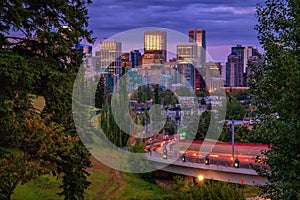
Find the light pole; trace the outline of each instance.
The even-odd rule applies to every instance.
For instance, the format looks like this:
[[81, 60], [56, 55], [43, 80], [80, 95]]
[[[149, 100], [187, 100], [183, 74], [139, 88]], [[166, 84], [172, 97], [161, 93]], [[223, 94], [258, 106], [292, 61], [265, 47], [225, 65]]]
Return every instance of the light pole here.
[[234, 159], [234, 119], [232, 119], [232, 159]]
[[143, 136], [144, 144], [146, 142], [147, 128], [146, 118], [145, 120], [144, 118], [144, 127]]
[[150, 150], [150, 154], [152, 157], [152, 142], [154, 138], [153, 137], [153, 131], [152, 122], [150, 118], [150, 148], [149, 146]]
[[174, 118], [177, 120], [177, 124], [178, 128], [177, 131], [177, 135], [178, 141], [177, 142], [179, 145], [180, 137], [180, 116], [178, 110], [176, 113], [176, 117]]

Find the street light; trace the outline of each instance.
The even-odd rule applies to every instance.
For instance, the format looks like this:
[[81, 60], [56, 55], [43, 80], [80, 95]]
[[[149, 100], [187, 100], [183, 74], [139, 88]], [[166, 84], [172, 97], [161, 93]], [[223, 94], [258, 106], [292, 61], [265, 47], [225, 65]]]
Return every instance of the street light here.
[[210, 159], [208, 155], [205, 157], [205, 164], [208, 165], [210, 164]]
[[236, 160], [234, 162], [234, 166], [235, 168], [239, 168], [240, 166], [240, 162], [237, 157]]
[[232, 158], [234, 158], [234, 119], [232, 119]]
[[204, 176], [203, 175], [199, 175], [198, 178], [198, 180], [202, 182], [204, 180]]
[[163, 158], [166, 159], [167, 159], [167, 150], [166, 146], [164, 146], [163, 151]]
[[175, 121], [176, 119], [178, 124], [177, 135], [178, 139], [177, 143], [179, 144], [180, 136], [180, 118], [179, 111], [176, 111]]
[[182, 156], [182, 162], [185, 162], [186, 160], [186, 156], [185, 152]]

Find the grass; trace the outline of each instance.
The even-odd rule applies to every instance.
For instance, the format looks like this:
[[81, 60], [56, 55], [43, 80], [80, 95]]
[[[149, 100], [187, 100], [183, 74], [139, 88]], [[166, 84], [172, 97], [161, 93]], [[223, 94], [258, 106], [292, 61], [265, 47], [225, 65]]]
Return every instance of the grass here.
[[245, 198], [249, 198], [258, 196], [260, 189], [258, 187], [254, 186], [248, 186], [247, 184], [243, 190], [243, 191]]
[[[90, 175], [87, 179], [92, 183], [85, 192], [85, 200], [114, 199], [119, 200], [140, 199], [144, 200], [149, 199], [159, 200], [166, 199], [174, 199], [174, 191], [164, 188], [152, 182], [141, 179], [137, 174], [123, 173], [119, 174], [114, 170], [107, 167], [92, 157], [91, 158], [93, 166], [88, 169]], [[50, 175], [44, 175], [37, 179], [23, 185], [18, 185], [12, 197], [12, 200], [59, 200], [64, 198], [58, 196], [57, 193], [62, 191], [59, 188], [61, 181]], [[245, 186], [243, 190], [245, 198], [253, 197], [257, 196], [259, 189], [253, 186]]]
[[[166, 189], [159, 186], [154, 183], [141, 179], [137, 174], [122, 173], [123, 182], [118, 189], [118, 184], [116, 180], [110, 185], [112, 187], [106, 188], [109, 183], [109, 178], [112, 174], [108, 174], [104, 169], [104, 173], [98, 172], [90, 172], [88, 179], [91, 183], [90, 187], [86, 191], [85, 195], [85, 199], [89, 200], [108, 199], [118, 199], [122, 200], [137, 199], [155, 199], [159, 200], [166, 199], [173, 199], [174, 195], [171, 190]], [[60, 181], [54, 177], [49, 175], [44, 175], [35, 180], [23, 185], [19, 185], [16, 189], [14, 195], [12, 196], [12, 200], [55, 200], [64, 199], [56, 194], [62, 190], [59, 189]], [[254, 197], [258, 195], [259, 189], [253, 186], [245, 186], [244, 191], [245, 198]]]
[[[114, 182], [112, 185], [107, 191], [102, 191], [105, 193], [100, 193], [104, 188], [109, 179], [108, 174], [95, 173], [91, 172], [88, 178], [91, 183], [90, 187], [86, 190], [85, 199], [89, 200], [108, 199], [112, 198], [115, 199], [120, 199], [124, 200], [129, 199], [171, 199], [171, 191], [165, 189], [153, 183], [140, 179], [137, 175], [133, 174], [123, 174], [125, 181], [121, 186], [117, 192], [112, 196], [111, 192], [116, 189], [118, 183]], [[12, 195], [12, 200], [55, 200], [64, 199], [55, 194], [61, 191], [58, 187], [61, 182], [54, 177], [49, 175], [45, 175], [35, 180], [30, 182], [23, 185], [19, 185], [16, 189], [13, 196]]]
[[[110, 199], [120, 199], [124, 200], [129, 199], [171, 199], [171, 191], [163, 188], [159, 186], [154, 183], [141, 179], [138, 175], [134, 174], [126, 173], [122, 173], [122, 178], [120, 181], [115, 175], [115, 171], [107, 167], [93, 158], [91, 158], [93, 165], [93, 167], [88, 170], [90, 174], [87, 179], [92, 183], [89, 187], [85, 192], [85, 199], [89, 200]], [[56, 200], [63, 199], [56, 194], [62, 190], [58, 188], [61, 183], [61, 181], [52, 176], [48, 175], [44, 175], [37, 179], [23, 185], [18, 185], [12, 197], [12, 200]]]
[[115, 199], [172, 199], [173, 195], [172, 196], [172, 191], [161, 187], [155, 184], [144, 180], [138, 177], [138, 175], [134, 174], [125, 174], [124, 172], [123, 176], [125, 180], [125, 182], [122, 186], [119, 192], [115, 194]]
[[43, 176], [42, 176], [37, 179], [23, 185], [19, 185], [14, 192], [12, 196], [12, 200], [33, 200], [37, 199], [48, 200], [55, 200], [64, 199], [59, 197], [56, 193], [60, 192], [59, 186], [61, 182], [54, 177], [49, 175], [45, 175]]
[[91, 183], [91, 184], [87, 190], [86, 189], [85, 195], [85, 199], [94, 200], [99, 199], [99, 192], [103, 190], [105, 186], [104, 182], [105, 183], [107, 183], [109, 179], [109, 175], [107, 174], [98, 173], [90, 172], [90, 177], [89, 175], [88, 179]]

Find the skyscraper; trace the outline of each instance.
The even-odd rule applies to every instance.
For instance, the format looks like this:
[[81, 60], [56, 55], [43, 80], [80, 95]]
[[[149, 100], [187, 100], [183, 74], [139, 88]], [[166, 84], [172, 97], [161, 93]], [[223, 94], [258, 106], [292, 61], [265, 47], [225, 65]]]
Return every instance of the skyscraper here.
[[[186, 43], [184, 44], [178, 44], [177, 47], [177, 62], [178, 62], [177, 66], [177, 70], [181, 75], [178, 77], [174, 78], [177, 82], [175, 83], [180, 83], [187, 86], [191, 86], [194, 90], [195, 88], [195, 83], [196, 71], [195, 66], [197, 62], [197, 44], [195, 43]], [[180, 77], [181, 76], [184, 76], [187, 83], [182, 82], [182, 81]], [[189, 83], [188, 84], [188, 85], [185, 84]]]
[[140, 54], [139, 50], [132, 50], [130, 53], [130, 55], [133, 69], [134, 68], [136, 68], [141, 65], [141, 52]]
[[262, 62], [262, 61], [259, 54], [257, 49], [256, 49], [251, 46], [249, 46], [246, 48], [241, 45], [237, 45], [237, 46], [231, 48], [231, 53], [228, 57], [228, 59], [226, 65], [226, 86], [247, 86], [247, 77], [250, 72], [251, 74], [251, 69], [249, 68], [248, 63], [249, 62], [254, 63], [252, 64], [257, 65]]
[[116, 75], [120, 75], [122, 71], [122, 63], [121, 59], [122, 53], [122, 44], [121, 42], [111, 41], [105, 41], [100, 43], [100, 49], [101, 47], [100, 54], [100, 58], [101, 60], [100, 67], [103, 72], [103, 70], [107, 71], [112, 74]]
[[199, 64], [201, 63], [205, 63], [206, 61], [206, 31], [201, 29], [196, 29], [192, 30], [189, 30], [188, 33], [189, 38], [189, 42], [193, 42], [197, 44], [198, 48], [197, 55], [199, 59]]
[[205, 84], [203, 78], [201, 77], [200, 66], [202, 64], [206, 62], [206, 31], [201, 29], [194, 29], [188, 31], [189, 40], [190, 44], [191, 42], [197, 44], [197, 60], [195, 66], [196, 66], [195, 83], [195, 89], [198, 90], [205, 90]]
[[243, 58], [239, 52], [238, 51], [234, 51], [228, 56], [226, 66], [226, 86], [235, 87], [243, 86], [244, 85], [243, 72]]
[[231, 48], [231, 52], [234, 53], [232, 52], [236, 52], [241, 56], [241, 60], [243, 68], [243, 74], [246, 70], [247, 60], [247, 49], [241, 45], [239, 44], [237, 45], [236, 46]]
[[132, 62], [130, 60], [130, 53], [122, 53], [122, 60], [121, 58], [122, 64], [122, 75], [123, 75], [128, 72], [128, 69], [129, 71], [132, 67]]
[[144, 33], [144, 54], [142, 60], [142, 64], [145, 65], [158, 64], [162, 64], [167, 61], [166, 60], [167, 56], [166, 57], [167, 43], [166, 36], [166, 32], [158, 31], [148, 31]]

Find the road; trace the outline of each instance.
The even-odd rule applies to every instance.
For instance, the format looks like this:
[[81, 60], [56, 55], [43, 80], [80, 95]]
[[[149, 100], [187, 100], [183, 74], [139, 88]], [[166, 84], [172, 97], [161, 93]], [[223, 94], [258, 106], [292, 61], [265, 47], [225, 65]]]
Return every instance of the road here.
[[[256, 156], [260, 155], [262, 150], [268, 149], [268, 145], [256, 144], [235, 144], [235, 158], [232, 157], [232, 148], [231, 143], [224, 143], [218, 142], [215, 144], [211, 143], [207, 143], [209, 151], [204, 152], [200, 152], [201, 146], [204, 145], [203, 142], [198, 141], [194, 142], [188, 141], [180, 141], [179, 146], [176, 142], [176, 140], [168, 140], [168, 142], [162, 141], [155, 141], [152, 145], [151, 149], [162, 155], [164, 146], [167, 148], [167, 153], [169, 157], [176, 158], [175, 156], [179, 157], [185, 153], [187, 162], [205, 163], [205, 158], [208, 154], [210, 160], [210, 164], [214, 165], [218, 165], [233, 166], [234, 159], [238, 159], [240, 162], [240, 167], [250, 168], [252, 165], [256, 165], [255, 160]], [[149, 149], [150, 145], [145, 148]]]

